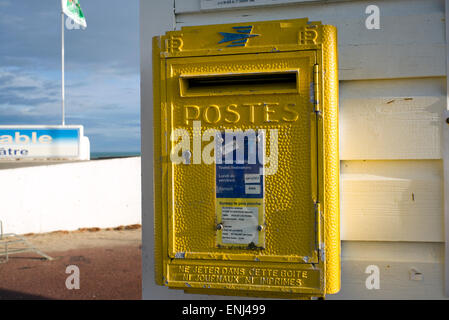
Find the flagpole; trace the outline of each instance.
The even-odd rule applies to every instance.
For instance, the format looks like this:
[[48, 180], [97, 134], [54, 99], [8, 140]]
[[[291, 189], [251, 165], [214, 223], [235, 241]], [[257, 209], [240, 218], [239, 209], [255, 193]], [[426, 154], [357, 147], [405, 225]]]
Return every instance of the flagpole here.
[[61, 30], [62, 44], [61, 48], [62, 50], [61, 55], [62, 61], [62, 125], [65, 126], [65, 63], [64, 54], [65, 56], [64, 47], [64, 14], [65, 13], [61, 12]]

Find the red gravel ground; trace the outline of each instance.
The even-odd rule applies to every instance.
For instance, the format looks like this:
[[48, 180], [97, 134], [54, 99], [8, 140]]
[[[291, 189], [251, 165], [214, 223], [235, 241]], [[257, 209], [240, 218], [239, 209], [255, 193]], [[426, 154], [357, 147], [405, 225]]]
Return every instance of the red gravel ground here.
[[[141, 299], [141, 245], [128, 245], [124, 246], [104, 247], [71, 250], [62, 252], [49, 252], [48, 254], [56, 259], [52, 261], [42, 260], [37, 254], [18, 254], [11, 256], [9, 262], [0, 264], [0, 300], [11, 299], [78, 299], [82, 300], [105, 299], [135, 299]], [[79, 267], [80, 273], [80, 290], [67, 290], [65, 283], [70, 274], [65, 274], [68, 265], [75, 265]]]

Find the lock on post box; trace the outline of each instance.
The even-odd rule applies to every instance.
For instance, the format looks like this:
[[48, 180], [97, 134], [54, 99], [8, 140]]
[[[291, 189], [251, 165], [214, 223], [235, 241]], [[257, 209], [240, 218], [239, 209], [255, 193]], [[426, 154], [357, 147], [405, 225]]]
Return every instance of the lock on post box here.
[[153, 39], [154, 101], [155, 253], [155, 276], [157, 284], [194, 293], [263, 297], [310, 298], [338, 292], [340, 285], [338, 110], [338, 90], [336, 28], [302, 19], [186, 27]]

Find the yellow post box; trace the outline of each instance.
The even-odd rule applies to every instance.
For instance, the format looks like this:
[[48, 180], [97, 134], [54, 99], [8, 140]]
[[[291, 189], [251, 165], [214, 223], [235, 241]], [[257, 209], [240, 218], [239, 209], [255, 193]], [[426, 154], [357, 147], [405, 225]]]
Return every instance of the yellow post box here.
[[287, 20], [188, 27], [153, 38], [154, 98], [155, 255], [155, 276], [157, 284], [194, 293], [264, 297], [301, 298], [323, 297], [340, 290], [339, 186], [337, 40], [335, 27], [302, 19]]

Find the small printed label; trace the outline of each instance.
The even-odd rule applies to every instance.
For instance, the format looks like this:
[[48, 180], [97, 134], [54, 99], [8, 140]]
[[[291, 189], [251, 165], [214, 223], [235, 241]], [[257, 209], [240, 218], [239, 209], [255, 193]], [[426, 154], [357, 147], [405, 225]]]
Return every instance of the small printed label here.
[[248, 194], [260, 194], [260, 185], [247, 185], [249, 184], [245, 185], [245, 193]]
[[245, 184], [261, 183], [260, 182], [260, 174], [245, 174]]
[[224, 226], [222, 233], [222, 243], [229, 243], [238, 244], [243, 243], [251, 243], [258, 244], [258, 232], [257, 228], [258, 222], [258, 207], [222, 207], [222, 222]]

